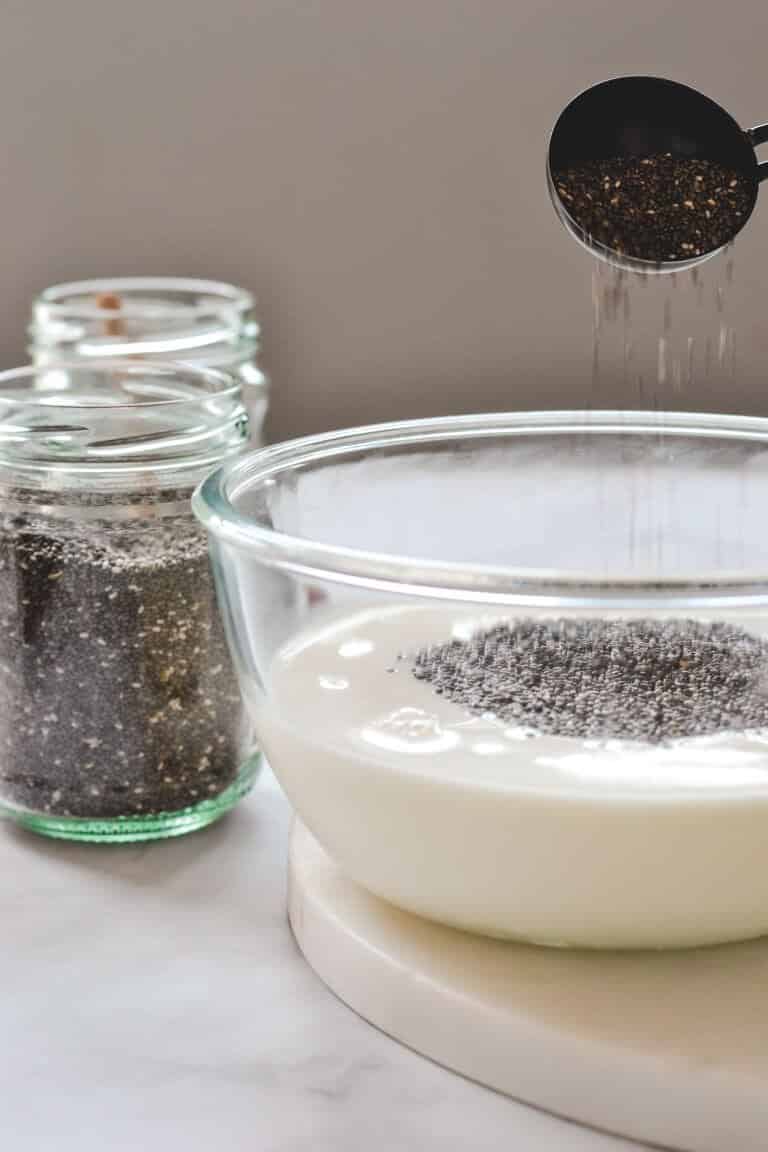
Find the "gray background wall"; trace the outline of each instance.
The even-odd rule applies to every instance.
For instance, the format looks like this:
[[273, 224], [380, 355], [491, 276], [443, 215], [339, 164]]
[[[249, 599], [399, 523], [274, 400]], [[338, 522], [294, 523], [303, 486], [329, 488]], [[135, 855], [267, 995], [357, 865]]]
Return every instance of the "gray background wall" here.
[[[547, 134], [560, 108], [578, 89], [612, 74], [635, 71], [669, 75], [707, 90], [746, 124], [768, 118], [768, 7], [763, 0], [636, 0], [321, 0], [296, 3], [285, 0], [4, 0], [0, 9], [0, 107], [3, 307], [0, 311], [0, 365], [23, 360], [23, 331], [29, 298], [50, 281], [104, 274], [189, 274], [239, 281], [257, 291], [265, 330], [264, 361], [274, 381], [273, 437], [373, 419], [485, 408], [638, 402], [636, 385], [624, 380], [618, 357], [607, 354], [597, 384], [591, 380], [590, 260], [561, 232], [547, 200], [542, 173]], [[736, 255], [736, 281], [727, 301], [737, 325], [739, 357], [736, 376], [714, 371], [674, 396], [659, 388], [656, 401], [683, 406], [767, 411], [763, 373], [768, 359], [768, 190]]]

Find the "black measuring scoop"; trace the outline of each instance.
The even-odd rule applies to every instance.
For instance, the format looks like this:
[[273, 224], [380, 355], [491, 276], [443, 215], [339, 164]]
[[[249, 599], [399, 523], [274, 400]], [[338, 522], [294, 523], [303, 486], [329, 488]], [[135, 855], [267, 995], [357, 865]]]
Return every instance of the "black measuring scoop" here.
[[[624, 76], [601, 83], [578, 95], [559, 116], [549, 142], [547, 173], [550, 196], [564, 226], [593, 253], [615, 264], [647, 272], [672, 272], [692, 267], [726, 247], [745, 226], [755, 206], [760, 182], [768, 177], [768, 163], [758, 163], [754, 147], [768, 141], [768, 124], [745, 131], [720, 105], [686, 85], [655, 77]], [[646, 177], [655, 182], [653, 199], [646, 198], [640, 182]]]

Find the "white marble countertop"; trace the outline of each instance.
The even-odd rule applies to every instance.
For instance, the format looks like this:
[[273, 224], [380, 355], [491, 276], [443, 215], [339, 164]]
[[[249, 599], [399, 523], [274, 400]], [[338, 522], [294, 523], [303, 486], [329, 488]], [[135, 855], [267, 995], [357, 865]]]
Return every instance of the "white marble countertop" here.
[[48, 842], [6, 825], [0, 829], [0, 887], [4, 938], [0, 963], [3, 1037], [0, 1067], [0, 1146], [16, 1152], [322, 1152], [616, 1152], [638, 1146], [579, 1128], [494, 1094], [424, 1060], [374, 1030], [334, 998], [303, 963], [286, 924], [285, 863], [289, 810], [268, 772], [252, 795], [231, 817], [203, 833], [154, 845], [105, 848]]

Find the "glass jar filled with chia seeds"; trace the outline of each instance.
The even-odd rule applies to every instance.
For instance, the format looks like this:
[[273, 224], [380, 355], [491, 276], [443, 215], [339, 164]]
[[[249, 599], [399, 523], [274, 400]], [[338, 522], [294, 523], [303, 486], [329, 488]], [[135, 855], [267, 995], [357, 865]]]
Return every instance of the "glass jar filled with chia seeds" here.
[[62, 360], [87, 360], [124, 357], [194, 363], [228, 372], [240, 381], [249, 418], [251, 441], [260, 445], [268, 401], [268, 380], [256, 363], [260, 342], [260, 327], [255, 317], [253, 294], [235, 286], [214, 281], [159, 277], [143, 278], [110, 278], [75, 282], [49, 287], [34, 301], [29, 332], [29, 351], [34, 364], [48, 364]]
[[224, 373], [189, 365], [97, 360], [18, 369], [0, 374], [0, 809], [17, 822], [48, 836], [91, 841], [147, 840], [192, 831], [217, 819], [250, 789], [258, 766], [219, 619], [205, 540], [190, 511], [190, 492], [212, 467], [240, 451], [247, 441], [247, 419], [238, 382]]

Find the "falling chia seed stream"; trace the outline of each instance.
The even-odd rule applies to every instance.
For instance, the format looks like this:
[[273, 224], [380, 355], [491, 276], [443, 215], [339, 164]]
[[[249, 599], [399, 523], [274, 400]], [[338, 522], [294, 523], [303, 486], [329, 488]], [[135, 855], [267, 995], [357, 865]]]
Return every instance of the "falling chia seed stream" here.
[[599, 391], [618, 377], [615, 363], [619, 362], [622, 382], [636, 393], [639, 403], [658, 408], [679, 405], [686, 391], [697, 383], [717, 378], [733, 380], [737, 375], [737, 339], [730, 301], [735, 277], [735, 258], [732, 248], [722, 260], [713, 261], [703, 269], [696, 268], [659, 277], [626, 271], [599, 260], [593, 261], [591, 293], [592, 331], [592, 404], [599, 407]]
[[[702, 266], [661, 276], [627, 271], [594, 259], [592, 277], [592, 407], [607, 407], [600, 399], [601, 392], [611, 386], [620, 373], [625, 392], [637, 396], [630, 406], [657, 412], [692, 407], [688, 399], [694, 387], [732, 384], [738, 375], [734, 290], [736, 277], [734, 246]], [[627, 535], [635, 537], [637, 511], [646, 506], [641, 477], [637, 479], [641, 486], [636, 495]], [[659, 531], [657, 562], [663, 562], [664, 538]], [[674, 501], [674, 491], [669, 492], [669, 500]]]
[[[449, 640], [404, 656], [416, 678], [429, 684], [436, 693], [470, 711], [540, 733], [583, 739], [614, 739], [656, 743], [696, 736], [768, 728], [768, 641], [731, 625], [690, 620], [522, 620], [478, 631], [468, 640]], [[729, 312], [728, 296], [735, 279], [732, 244], [723, 259], [660, 277], [593, 260], [591, 289], [593, 406], [597, 406], [606, 363], [610, 382], [619, 340], [623, 384], [638, 395], [639, 406], [661, 411], [712, 374], [736, 377], [736, 336]], [[704, 161], [686, 161], [666, 155], [629, 161], [610, 161], [556, 175], [557, 190], [585, 232], [623, 254], [682, 261], [726, 241], [748, 208], [748, 192], [736, 174]], [[638, 509], [645, 506], [643, 491], [632, 489], [628, 555], [633, 556]], [[664, 539], [659, 525], [654, 556], [660, 572], [664, 562]]]

